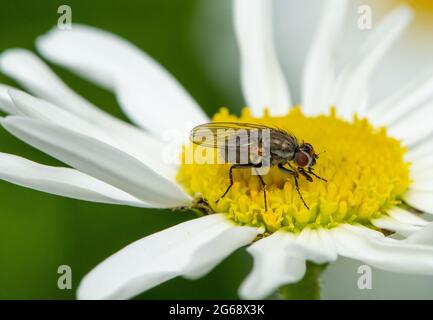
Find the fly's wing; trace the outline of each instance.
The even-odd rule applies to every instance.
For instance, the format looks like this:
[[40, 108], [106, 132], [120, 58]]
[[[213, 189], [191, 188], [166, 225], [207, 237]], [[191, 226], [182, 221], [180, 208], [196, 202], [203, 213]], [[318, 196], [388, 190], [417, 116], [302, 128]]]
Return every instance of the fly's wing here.
[[194, 144], [206, 147], [220, 149], [222, 157], [226, 163], [240, 163], [269, 164], [271, 161], [271, 150], [275, 134], [288, 137], [292, 136], [283, 130], [260, 124], [250, 123], [228, 122], [217, 122], [215, 123], [209, 123], [198, 126], [193, 129], [191, 133], [191, 140]]
[[206, 147], [214, 148], [227, 149], [225, 148], [233, 149], [233, 148], [237, 149], [246, 147], [257, 146], [261, 144], [265, 130], [270, 133], [274, 129], [268, 126], [250, 123], [224, 122], [217, 122], [213, 123], [209, 123], [197, 126], [191, 131], [190, 139], [195, 144]]

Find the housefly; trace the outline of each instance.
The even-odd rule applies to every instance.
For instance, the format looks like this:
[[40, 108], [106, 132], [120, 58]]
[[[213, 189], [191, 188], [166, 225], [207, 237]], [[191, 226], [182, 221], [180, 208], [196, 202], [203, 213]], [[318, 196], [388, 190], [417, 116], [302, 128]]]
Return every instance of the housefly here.
[[260, 124], [250, 123], [224, 122], [216, 122], [199, 125], [192, 129], [190, 138], [193, 143], [200, 146], [220, 149], [225, 162], [232, 164], [229, 171], [229, 177], [230, 183], [226, 190], [217, 201], [225, 197], [233, 185], [233, 170], [241, 168], [250, 168], [254, 169], [261, 183], [264, 193], [264, 198], [265, 210], [267, 210], [266, 189], [265, 181], [259, 171], [260, 168], [272, 166], [277, 166], [281, 171], [294, 177], [295, 186], [300, 198], [307, 209], [309, 209], [300, 191], [298, 180], [301, 174], [307, 181], [312, 182], [314, 177], [326, 182], [326, 180], [314, 173], [313, 168], [318, 157], [313, 147], [310, 143], [304, 142], [300, 143], [294, 135], [284, 130]]

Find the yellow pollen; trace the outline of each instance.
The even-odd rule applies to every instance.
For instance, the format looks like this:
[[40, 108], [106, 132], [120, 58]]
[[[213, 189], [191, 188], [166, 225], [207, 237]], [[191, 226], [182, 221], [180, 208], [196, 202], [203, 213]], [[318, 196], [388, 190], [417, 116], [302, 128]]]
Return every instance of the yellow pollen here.
[[433, 9], [433, 1], [429, 0], [406, 0], [403, 2], [407, 3], [415, 9], [419, 11], [424, 12], [432, 11]]
[[314, 168], [316, 173], [329, 181], [325, 182], [314, 178], [314, 182], [309, 182], [301, 175], [299, 179], [300, 190], [309, 208], [304, 206], [296, 190], [293, 176], [286, 175], [276, 167], [272, 167], [268, 174], [263, 177], [266, 184], [267, 202], [268, 211], [265, 211], [263, 191], [258, 177], [251, 174], [251, 169], [234, 169], [234, 184], [226, 196], [216, 203], [229, 185], [229, 172], [230, 164], [211, 164], [194, 161], [186, 163], [186, 155], [203, 146], [185, 145], [182, 156], [182, 162], [176, 179], [190, 195], [206, 200], [214, 212], [225, 213], [238, 224], [265, 227], [269, 233], [282, 229], [292, 232], [298, 232], [307, 226], [314, 227], [320, 226], [330, 228], [340, 223], [361, 223], [368, 226], [371, 219], [386, 214], [388, 209], [400, 203], [400, 199], [410, 184], [409, 171], [409, 163], [404, 162], [403, 157], [406, 151], [400, 142], [388, 136], [385, 128], [373, 128], [366, 119], [355, 118], [350, 122], [344, 121], [336, 116], [333, 109], [330, 114], [311, 117], [305, 116], [299, 108], [294, 108], [285, 116], [274, 117], [267, 114], [262, 118], [253, 117], [248, 108], [244, 109], [240, 117], [231, 114], [223, 107], [212, 119], [216, 122], [242, 122], [259, 123], [284, 129], [296, 136], [299, 141], [309, 142], [320, 155]]

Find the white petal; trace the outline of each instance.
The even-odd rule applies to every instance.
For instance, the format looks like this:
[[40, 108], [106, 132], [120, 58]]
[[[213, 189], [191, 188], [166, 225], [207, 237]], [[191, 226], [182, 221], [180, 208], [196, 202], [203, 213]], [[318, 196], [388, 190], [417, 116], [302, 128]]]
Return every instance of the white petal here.
[[392, 218], [388, 216], [384, 216], [379, 218], [373, 219], [371, 221], [373, 225], [381, 229], [383, 229], [395, 232], [404, 236], [407, 236], [421, 229], [422, 227], [423, 226], [408, 224], [410, 223], [405, 223]]
[[81, 118], [43, 100], [35, 98], [24, 92], [12, 89], [9, 94], [14, 104], [15, 109], [15, 113], [37, 119], [47, 121], [73, 131], [89, 136], [123, 151], [139, 160], [160, 174], [174, 182], [177, 170], [174, 165], [167, 164], [161, 160], [163, 157], [163, 151], [161, 147], [158, 151], [158, 146], [144, 145], [145, 141], [143, 141], [143, 145], [136, 145], [116, 134], [113, 135], [111, 131], [103, 129]]
[[429, 175], [431, 171], [433, 168], [433, 155], [431, 154], [428, 154], [421, 156], [411, 160], [412, 161], [410, 169], [411, 177], [414, 179], [418, 179], [416, 178], [421, 177], [424, 175]]
[[[422, 142], [411, 148], [409, 148], [408, 153], [407, 153], [405, 158], [409, 161], [415, 161], [421, 159], [425, 156], [433, 154], [433, 139], [429, 139]], [[433, 160], [432, 162], [432, 168], [433, 166]]]
[[389, 134], [393, 136], [403, 140], [406, 145], [411, 146], [433, 134], [433, 128], [431, 124], [431, 120], [433, 116], [433, 104], [431, 102], [413, 111], [397, 122], [389, 126], [388, 129]]
[[430, 223], [420, 230], [412, 234], [407, 238], [403, 241], [416, 244], [433, 245], [433, 223]]
[[38, 120], [14, 116], [10, 116], [2, 120], [2, 125], [10, 132], [22, 140], [73, 167], [83, 172], [108, 183], [150, 204], [159, 204], [163, 203], [169, 207], [189, 204], [190, 198], [178, 186], [158, 174], [137, 160], [121, 151], [108, 145], [87, 136], [47, 123]]
[[397, 120], [402, 119], [404, 115], [415, 110], [418, 107], [430, 97], [433, 96], [433, 76], [431, 71], [427, 75], [410, 83], [406, 87], [401, 90], [399, 90], [394, 94], [375, 105], [367, 111], [367, 116], [375, 125], [389, 125]]
[[337, 252], [334, 244], [332, 239], [326, 230], [322, 228], [316, 229], [304, 228], [296, 239], [296, 244], [302, 247], [305, 258], [319, 264], [322, 264], [328, 262], [334, 262], [337, 258]]
[[[381, 240], [386, 240], [391, 238], [386, 237], [383, 233], [373, 229], [365, 227], [361, 225], [357, 225], [343, 224], [342, 227], [358, 234], [365, 235], [365, 236]], [[396, 241], [393, 239], [391, 239], [391, 241]]]
[[[198, 271], [201, 267], [208, 270], [209, 265], [214, 265], [233, 251], [251, 241], [261, 231], [248, 227], [238, 227], [231, 222], [222, 214], [214, 214], [188, 221], [144, 238], [131, 244], [110, 257], [93, 269], [82, 281], [78, 290], [78, 298], [83, 299], [123, 299], [132, 297], [163, 282], [192, 270]], [[218, 244], [224, 236], [230, 233], [234, 234], [237, 232], [242, 233], [238, 236], [229, 237], [235, 242], [231, 243], [227, 242], [227, 247]], [[204, 252], [205, 248], [213, 251]]]
[[266, 297], [273, 293], [279, 286], [296, 282], [302, 279], [306, 271], [306, 265], [303, 253], [299, 246], [295, 245], [295, 236], [287, 232], [274, 232], [271, 236], [260, 240], [251, 245], [247, 250], [254, 258], [254, 262], [253, 269], [241, 285], [239, 291], [239, 295], [245, 299], [261, 299]]
[[234, 20], [235, 28], [241, 59], [241, 81], [243, 93], [248, 106], [252, 109], [253, 114], [257, 116], [262, 116], [264, 107], [269, 107], [269, 110], [272, 115], [281, 115], [286, 114], [292, 104], [288, 87], [279, 63], [274, 43], [274, 37], [272, 23], [272, 3], [268, 0], [234, 0]]
[[430, 167], [430, 168], [422, 170], [411, 170], [411, 179], [414, 181], [410, 184], [409, 188], [410, 190], [423, 191], [428, 191], [433, 192], [433, 167]]
[[344, 19], [347, 8], [347, 1], [335, 0], [329, 0], [323, 3], [324, 7], [322, 13], [319, 23], [307, 56], [302, 82], [302, 107], [304, 112], [311, 115], [319, 113], [330, 107], [330, 100], [335, 78], [335, 66], [334, 57], [338, 40], [343, 28]]
[[207, 117], [193, 99], [171, 75], [155, 61], [129, 42], [115, 35], [96, 28], [82, 25], [74, 25], [71, 31], [64, 32], [55, 28], [45, 35], [38, 38], [37, 43], [38, 50], [48, 59], [66, 67], [86, 78], [115, 91], [118, 101], [125, 112], [134, 122], [158, 135], [168, 130], [175, 128], [183, 129], [184, 124], [191, 126], [209, 121]]
[[54, 105], [41, 99], [36, 98], [22, 91], [12, 88], [8, 90], [10, 100], [12, 103], [11, 108], [14, 114], [42, 120], [53, 123], [74, 131], [81, 132], [94, 138], [106, 140], [107, 144], [109, 139], [99, 132], [98, 127], [93, 126], [88, 122], [66, 111], [61, 109]]
[[198, 249], [193, 255], [191, 259], [195, 263], [186, 267], [183, 272], [183, 276], [187, 278], [194, 279], [200, 278], [206, 274], [222, 261], [230, 254], [237, 249], [245, 245], [250, 243], [255, 239], [257, 235], [263, 233], [264, 230], [245, 226], [241, 227], [235, 227], [233, 226], [222, 233], [211, 242], [207, 243]]
[[374, 237], [359, 229], [366, 229], [365, 227], [357, 228], [350, 225], [342, 225], [330, 230], [330, 232], [335, 241], [337, 249], [340, 255], [359, 260], [371, 265], [387, 271], [405, 273], [426, 274], [433, 275], [433, 247], [408, 243], [404, 241], [391, 239], [383, 237]]
[[374, 28], [371, 34], [357, 56], [348, 64], [337, 78], [336, 83], [333, 102], [334, 102], [340, 115], [350, 119], [355, 111], [363, 114], [367, 105], [368, 97], [368, 87], [372, 73], [387, 51], [398, 38], [410, 23], [412, 16], [412, 10], [408, 7], [400, 7], [388, 14], [381, 23]]
[[96, 123], [105, 121], [109, 116], [75, 93], [58, 77], [50, 69], [43, 61], [30, 51], [23, 49], [8, 49], [0, 55], [0, 68], [2, 72], [21, 84], [25, 88], [34, 94], [46, 100], [61, 106], [73, 113], [78, 115], [85, 119], [90, 119]]
[[72, 198], [89, 201], [116, 204], [121, 204], [142, 207], [148, 207], [149, 205], [122, 191], [114, 187], [92, 177], [70, 168], [56, 167], [48, 166], [33, 162], [18, 156], [4, 153], [0, 153], [0, 178], [9, 182], [41, 191]]
[[10, 86], [0, 84], [0, 110], [8, 114], [16, 114], [16, 109], [15, 111], [14, 105], [8, 93], [10, 89], [14, 89]]
[[404, 196], [404, 200], [410, 205], [417, 209], [427, 213], [433, 214], [433, 192], [422, 191], [414, 190], [409, 190]]
[[[157, 163], [169, 165], [168, 160], [163, 158], [163, 151], [166, 146], [156, 139], [143, 131], [104, 112], [93, 105], [70, 89], [60, 78], [55, 75], [45, 63], [30, 51], [22, 49], [10, 49], [0, 55], [0, 70], [18, 82], [31, 92], [47, 101], [66, 110], [82, 119], [82, 121], [87, 122], [93, 126], [101, 128], [110, 139], [119, 141], [126, 148], [136, 154], [140, 153], [146, 158], [150, 157]], [[173, 174], [168, 171], [176, 170], [175, 161], [170, 161], [170, 168], [166, 171], [161, 168], [158, 168], [166, 177]], [[10, 87], [4, 88], [0, 87], [0, 98], [5, 95]], [[40, 112], [53, 112], [44, 108]], [[31, 109], [32, 104], [27, 103], [27, 109]], [[14, 115], [13, 110], [8, 110]]]
[[392, 217], [394, 219], [400, 222], [417, 226], [425, 226], [429, 223], [428, 222], [415, 214], [412, 213], [408, 211], [398, 207], [393, 207], [388, 213], [388, 215]]

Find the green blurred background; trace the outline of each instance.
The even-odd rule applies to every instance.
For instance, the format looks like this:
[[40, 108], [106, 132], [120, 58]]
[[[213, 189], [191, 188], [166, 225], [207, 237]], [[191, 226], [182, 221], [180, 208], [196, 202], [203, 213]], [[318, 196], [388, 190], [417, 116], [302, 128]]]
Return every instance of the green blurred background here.
[[[85, 23], [114, 32], [136, 44], [167, 68], [185, 87], [210, 116], [221, 106], [229, 106], [233, 112], [239, 112], [242, 102], [239, 82], [237, 51], [231, 23], [230, 0], [134, 0], [61, 1], [49, 0], [39, 1], [10, 0], [2, 2], [0, 14], [0, 51], [18, 46], [34, 50], [34, 39], [55, 25], [59, 16], [56, 9], [63, 4], [71, 5], [73, 22]], [[73, 299], [79, 281], [89, 270], [108, 256], [133, 241], [193, 217], [193, 214], [158, 210], [141, 209], [83, 202], [42, 193], [0, 181], [0, 299]], [[405, 277], [374, 271], [375, 289], [369, 292], [361, 291], [356, 288], [358, 262], [343, 260], [326, 272], [324, 298], [398, 298], [402, 297], [433, 298], [431, 278], [412, 276]], [[148, 299], [236, 299], [238, 286], [252, 266], [252, 258], [241, 248], [204, 278], [194, 281], [177, 278], [153, 289], [137, 297]], [[124, 119], [112, 94], [93, 85], [60, 68], [52, 66], [55, 71], [74, 89], [95, 104], [115, 115]], [[0, 151], [20, 155], [45, 164], [60, 165], [56, 161], [35, 150], [0, 129]], [[57, 267], [65, 264], [71, 266], [73, 274], [73, 290], [59, 290], [57, 286]], [[406, 292], [389, 288], [388, 283], [401, 283]], [[0, 74], [0, 82], [17, 85]]]

